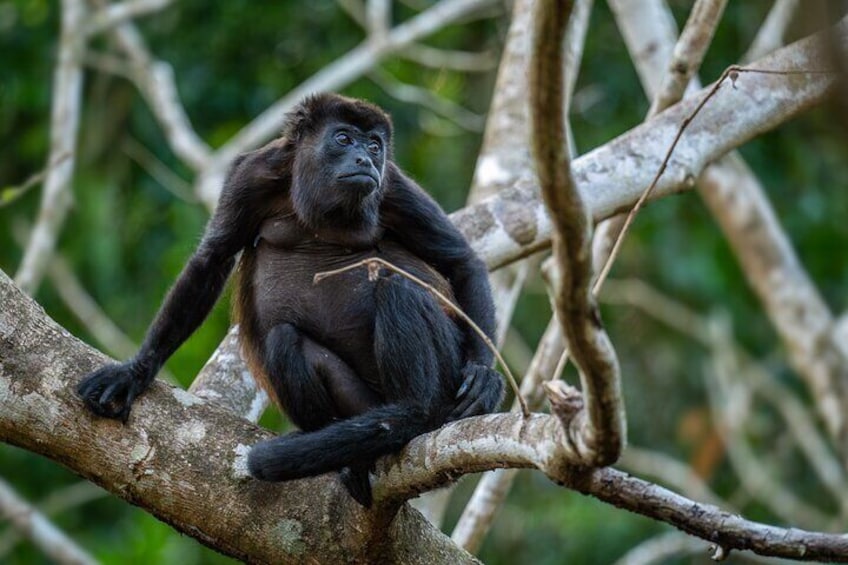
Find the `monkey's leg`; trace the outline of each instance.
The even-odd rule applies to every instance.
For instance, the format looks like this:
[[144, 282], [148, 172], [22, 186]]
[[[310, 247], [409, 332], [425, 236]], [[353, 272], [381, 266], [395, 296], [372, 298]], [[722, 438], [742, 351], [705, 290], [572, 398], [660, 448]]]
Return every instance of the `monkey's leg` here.
[[376, 357], [378, 364], [382, 362], [383, 386], [388, 400], [422, 399], [436, 427], [446, 422], [493, 411], [501, 401], [503, 393], [503, 378], [490, 367], [471, 362], [461, 364], [463, 341], [463, 335], [430, 292], [397, 274], [381, 280], [377, 298], [378, 308], [377, 330], [375, 335]]
[[[375, 353], [383, 392], [388, 402], [408, 406], [408, 414], [420, 414], [419, 418], [408, 418], [405, 422], [391, 419], [381, 421], [388, 431], [393, 426], [411, 426], [398, 435], [409, 438], [438, 427], [445, 421], [453, 406], [453, 399], [457, 386], [455, 381], [460, 370], [460, 348], [461, 334], [428, 291], [397, 274], [378, 280], [376, 292]], [[374, 461], [368, 461], [352, 466], [342, 472], [342, 479], [350, 494], [364, 506], [369, 507], [373, 501], [368, 473]]]
[[379, 399], [343, 360], [329, 350], [302, 333], [293, 324], [280, 324], [272, 329], [266, 337], [264, 345], [264, 362], [272, 387], [289, 418], [304, 431], [318, 430], [336, 419], [354, 416], [378, 405]]
[[[304, 431], [310, 431], [322, 428], [339, 418], [346, 418], [357, 415], [379, 405], [379, 399], [354, 372], [351, 368], [334, 353], [303, 334], [293, 324], [281, 324], [270, 331], [265, 341], [264, 360], [272, 385], [279, 400], [290, 419]], [[361, 476], [367, 481], [369, 465], [354, 470], [345, 467], [340, 473], [340, 479], [356, 500], [365, 505], [371, 505], [370, 486], [363, 492]], [[263, 473], [274, 473], [273, 462], [275, 458], [268, 458], [263, 466]], [[296, 469], [296, 462], [290, 458], [285, 464], [287, 470]]]
[[398, 274], [379, 279], [376, 292], [375, 354], [384, 395], [388, 402], [410, 403], [424, 408], [429, 415], [432, 428], [440, 426], [452, 407], [452, 401], [460, 382], [462, 334], [454, 323], [444, 312], [430, 292]]
[[[453, 407], [461, 369], [461, 333], [441, 309], [429, 292], [398, 276], [378, 280], [375, 292], [375, 321], [374, 344], [379, 379], [385, 403], [370, 409], [357, 416], [333, 422], [315, 431], [283, 436], [256, 445], [250, 453], [248, 464], [253, 477], [265, 480], [287, 480], [324, 473], [347, 466], [340, 477], [353, 498], [365, 506], [370, 506], [372, 498], [368, 472], [378, 457], [398, 451], [415, 436], [433, 430], [443, 423]], [[286, 408], [293, 403], [285, 395], [306, 398], [312, 410], [317, 410], [315, 398], [324, 398], [321, 402], [331, 405], [329, 393], [302, 367], [306, 355], [286, 355], [303, 341], [292, 328], [281, 327], [268, 335], [277, 349], [268, 346], [268, 352], [279, 351], [272, 358], [281, 365], [272, 373], [284, 376], [279, 381], [281, 400]], [[284, 375], [307, 375], [303, 380]]]

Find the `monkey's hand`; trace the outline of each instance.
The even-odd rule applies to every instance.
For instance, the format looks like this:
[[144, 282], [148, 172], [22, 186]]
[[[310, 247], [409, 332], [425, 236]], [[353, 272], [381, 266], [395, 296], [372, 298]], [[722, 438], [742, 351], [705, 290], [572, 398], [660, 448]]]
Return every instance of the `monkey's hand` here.
[[125, 423], [129, 415], [131, 406], [136, 397], [146, 389], [152, 380], [148, 370], [133, 361], [128, 361], [124, 363], [107, 365], [88, 375], [77, 387], [77, 391], [89, 409], [99, 416], [118, 419]]
[[448, 417], [448, 421], [452, 421], [492, 412], [499, 406], [503, 395], [503, 379], [498, 372], [487, 366], [468, 361], [462, 370], [463, 382], [455, 395], [456, 405]]

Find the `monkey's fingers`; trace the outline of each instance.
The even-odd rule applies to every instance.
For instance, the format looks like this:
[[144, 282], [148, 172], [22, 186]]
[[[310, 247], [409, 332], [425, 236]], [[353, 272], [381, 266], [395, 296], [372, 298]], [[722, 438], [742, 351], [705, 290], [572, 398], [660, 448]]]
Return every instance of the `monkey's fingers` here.
[[463, 369], [463, 375], [464, 379], [455, 396], [457, 403], [448, 417], [450, 421], [491, 412], [499, 405], [503, 392], [503, 382], [500, 374], [486, 366], [473, 363], [468, 363]]
[[127, 421], [132, 403], [141, 390], [130, 368], [125, 364], [112, 364], [101, 368], [88, 376], [77, 387], [77, 391], [83, 400], [87, 408], [98, 416]]

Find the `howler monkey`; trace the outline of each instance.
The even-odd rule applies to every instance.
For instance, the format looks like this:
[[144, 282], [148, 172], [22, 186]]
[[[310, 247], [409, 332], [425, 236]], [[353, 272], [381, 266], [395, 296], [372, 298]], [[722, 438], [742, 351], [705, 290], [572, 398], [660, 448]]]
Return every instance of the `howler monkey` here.
[[366, 269], [353, 269], [313, 284], [313, 275], [373, 257], [384, 259], [416, 275], [448, 296], [491, 337], [494, 325], [494, 310], [485, 267], [437, 204], [393, 163], [391, 152], [392, 125], [386, 113], [368, 102], [322, 93], [304, 99], [288, 117], [282, 136], [256, 151], [240, 156], [230, 169], [217, 208], [198, 247], [167, 296], [135, 357], [123, 363], [106, 366], [86, 377], [77, 389], [88, 407], [98, 415], [126, 420], [133, 400], [148, 387], [168, 357], [198, 327], [216, 301], [241, 251], [234, 309], [239, 326], [242, 351], [252, 373], [301, 431], [259, 443], [248, 455], [249, 472], [259, 480], [284, 481], [339, 470], [350, 493], [366, 507], [372, 501], [368, 473], [376, 458], [399, 450], [414, 437], [452, 420], [493, 411], [501, 400], [503, 385], [499, 374], [489, 368], [494, 358], [482, 339], [423, 288], [400, 275], [384, 270], [372, 281]]

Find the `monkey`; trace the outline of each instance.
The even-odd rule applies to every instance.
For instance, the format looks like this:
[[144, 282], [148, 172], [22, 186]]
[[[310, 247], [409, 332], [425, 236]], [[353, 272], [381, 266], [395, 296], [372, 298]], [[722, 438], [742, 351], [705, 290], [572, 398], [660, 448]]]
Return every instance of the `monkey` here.
[[390, 269], [381, 268], [376, 279], [364, 269], [351, 269], [314, 283], [314, 275], [377, 257], [403, 269], [440, 291], [491, 337], [494, 331], [494, 308], [486, 267], [437, 203], [393, 162], [392, 145], [393, 126], [390, 117], [376, 104], [323, 92], [306, 97], [287, 115], [281, 136], [260, 149], [238, 156], [229, 169], [217, 206], [196, 249], [165, 298], [136, 355], [126, 362], [104, 366], [87, 376], [76, 389], [87, 407], [97, 415], [126, 421], [135, 398], [147, 389], [164, 363], [201, 323], [220, 295], [238, 260], [233, 309], [243, 357], [255, 379], [300, 430], [258, 443], [247, 456], [250, 475], [262, 481], [287, 481], [336, 471], [353, 499], [367, 507], [373, 503], [369, 475], [377, 458], [399, 451], [413, 438], [455, 420], [494, 411], [502, 400], [504, 382], [492, 367], [493, 354], [483, 340], [427, 289]]

